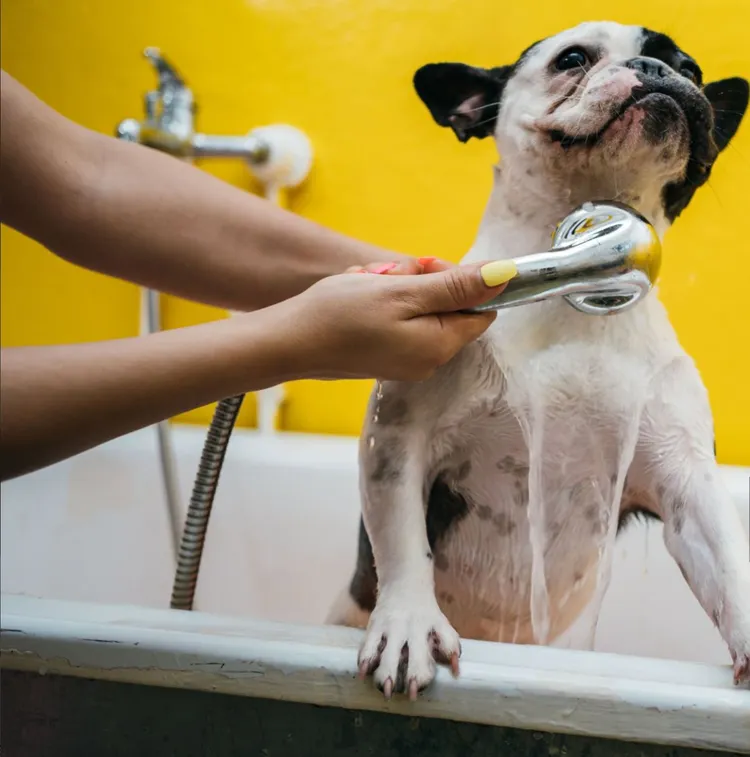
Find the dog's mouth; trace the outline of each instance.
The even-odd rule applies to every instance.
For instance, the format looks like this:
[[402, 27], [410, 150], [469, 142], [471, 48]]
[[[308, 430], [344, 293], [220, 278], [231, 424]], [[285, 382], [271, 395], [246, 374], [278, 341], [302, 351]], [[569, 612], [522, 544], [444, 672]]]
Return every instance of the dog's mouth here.
[[604, 138], [609, 130], [618, 122], [634, 107], [648, 108], [649, 103], [664, 105], [665, 103], [678, 111], [682, 117], [687, 118], [684, 109], [676, 98], [667, 92], [656, 92], [644, 87], [633, 91], [601, 128], [594, 132], [584, 135], [571, 135], [560, 129], [552, 129], [547, 132], [553, 143], [558, 143], [566, 150], [577, 147], [593, 147], [599, 144]]

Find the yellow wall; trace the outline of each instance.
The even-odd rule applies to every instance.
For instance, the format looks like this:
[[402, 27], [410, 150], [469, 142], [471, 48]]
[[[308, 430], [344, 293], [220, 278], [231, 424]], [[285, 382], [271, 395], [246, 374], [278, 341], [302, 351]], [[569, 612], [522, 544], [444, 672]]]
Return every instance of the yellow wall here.
[[[313, 142], [317, 159], [310, 182], [291, 199], [293, 210], [344, 232], [417, 255], [436, 254], [456, 260], [469, 246], [489, 189], [493, 151], [489, 141], [462, 146], [434, 124], [410, 87], [413, 70], [427, 62], [451, 58], [488, 66], [510, 62], [527, 43], [583, 20], [600, 18], [602, 3], [505, 3], [498, 0], [211, 0], [131, 0], [127, 4], [90, 0], [2, 0], [2, 66], [66, 116], [108, 134], [122, 117], [142, 115], [141, 95], [155, 80], [140, 52], [147, 45], [160, 46], [184, 72], [200, 101], [199, 130], [238, 135], [258, 125], [285, 120], [305, 130]], [[750, 374], [745, 219], [750, 207], [747, 186], [750, 151], [750, 124], [745, 123], [736, 141], [720, 161], [708, 188], [704, 188], [668, 238], [662, 292], [682, 341], [697, 360], [712, 395], [721, 462], [750, 464], [750, 403], [741, 389]], [[4, 228], [2, 234], [2, 344], [7, 345], [98, 339], [133, 334], [137, 330], [138, 298], [136, 288], [70, 267]], [[732, 75], [750, 77], [749, 6], [746, 0], [637, 0], [606, 9], [613, 20], [649, 25], [674, 35], [702, 64], [709, 79]], [[283, 420], [285, 428], [357, 434], [369, 385], [360, 383], [301, 383], [291, 386], [291, 400]], [[220, 312], [169, 298], [164, 306], [169, 327], [222, 316]], [[211, 162], [205, 168], [242, 187], [251, 188], [246, 170], [237, 162]], [[206, 420], [208, 410], [189, 415], [190, 420]], [[242, 420], [252, 422], [252, 407]]]

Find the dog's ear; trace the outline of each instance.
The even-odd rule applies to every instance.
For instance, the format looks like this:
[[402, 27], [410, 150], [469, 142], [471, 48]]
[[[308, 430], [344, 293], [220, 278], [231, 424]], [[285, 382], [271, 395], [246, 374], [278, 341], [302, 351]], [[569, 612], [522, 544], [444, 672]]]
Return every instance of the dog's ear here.
[[724, 150], [734, 136], [745, 114], [747, 108], [750, 88], [747, 81], [738, 77], [708, 83], [704, 88], [704, 93], [711, 104], [714, 116], [714, 126], [713, 135], [716, 145], [720, 151]]
[[473, 137], [480, 139], [493, 134], [504, 87], [512, 72], [512, 66], [489, 69], [476, 68], [460, 63], [439, 63], [425, 65], [417, 71], [414, 77], [414, 87], [438, 125], [451, 128], [461, 142], [466, 142]]

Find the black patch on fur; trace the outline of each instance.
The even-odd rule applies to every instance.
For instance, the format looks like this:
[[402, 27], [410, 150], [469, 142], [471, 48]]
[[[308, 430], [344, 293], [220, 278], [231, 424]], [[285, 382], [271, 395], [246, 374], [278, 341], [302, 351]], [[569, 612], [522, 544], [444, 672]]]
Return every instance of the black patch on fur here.
[[466, 498], [455, 487], [448, 484], [445, 478], [445, 474], [440, 474], [435, 480], [429, 493], [426, 516], [427, 537], [431, 549], [435, 552], [438, 544], [451, 527], [465, 517], [470, 509], [470, 505]]
[[719, 151], [724, 150], [736, 133], [746, 112], [750, 95], [750, 86], [746, 80], [738, 77], [735, 77], [707, 84], [704, 88], [704, 93], [711, 104], [714, 115], [713, 137]]
[[492, 522], [499, 535], [504, 537], [510, 535], [516, 528], [516, 524], [508, 514], [500, 512], [493, 515]]
[[371, 612], [375, 607], [377, 592], [377, 578], [374, 559], [371, 544], [362, 519], [360, 520], [357, 561], [354, 574], [350, 582], [349, 591], [352, 598], [362, 610]]
[[[435, 548], [451, 526], [467, 515], [469, 511], [469, 504], [465, 497], [446, 482], [447, 473], [443, 473], [437, 477], [431, 488], [428, 500], [426, 519], [427, 533], [430, 550], [426, 558], [432, 559], [436, 568], [445, 571], [449, 565], [447, 559]], [[360, 519], [357, 560], [354, 574], [350, 583], [349, 592], [352, 598], [362, 610], [370, 612], [374, 609], [377, 595], [377, 576], [371, 543], [362, 519]]]
[[[441, 126], [450, 127], [462, 144], [473, 138], [481, 139], [493, 134], [505, 86], [523, 60], [544, 40], [538, 40], [525, 49], [514, 64], [487, 69], [459, 63], [444, 63], [428, 64], [422, 67], [415, 73], [413, 83], [418, 95], [428, 108], [434, 119]], [[474, 98], [475, 102], [469, 107], [463, 105]]]
[[487, 505], [482, 505], [476, 508], [476, 513], [479, 519], [484, 521], [488, 520], [492, 518], [492, 508]]
[[674, 531], [677, 535], [681, 532], [684, 524], [685, 516], [685, 501], [681, 498], [672, 498], [670, 510], [671, 512], [671, 524]]
[[389, 482], [395, 482], [400, 478], [403, 470], [402, 462], [399, 450], [392, 446], [388, 449], [381, 447], [376, 448], [375, 453], [376, 458], [375, 465], [370, 474], [370, 479], [374, 482], [378, 483]]
[[638, 521], [643, 522], [654, 521], [661, 522], [661, 518], [655, 513], [643, 507], [637, 505], [628, 508], [619, 513], [617, 528], [617, 534], [619, 534], [629, 525]]
[[[695, 97], [687, 98], [683, 95], [676, 98], [685, 112], [690, 129], [690, 158], [684, 178], [665, 187], [663, 197], [665, 213], [670, 222], [674, 221], [687, 206], [698, 188], [709, 179], [712, 167], [719, 153], [725, 149], [735, 134], [747, 109], [749, 88], [746, 80], [739, 78], [731, 78], [704, 85], [702, 98], [695, 92]], [[642, 39], [641, 55], [659, 61], [703, 87], [702, 71], [694, 59], [678, 47], [674, 41], [666, 35], [644, 28]], [[648, 86], [664, 77], [651, 60], [651, 69], [641, 60], [644, 85]], [[655, 122], [663, 119], [653, 118]]]
[[701, 86], [703, 82], [703, 74], [696, 61], [679, 48], [675, 42], [667, 35], [644, 28], [642, 38], [641, 55], [664, 63], [678, 73], [691, 73], [694, 77], [697, 85]]
[[449, 605], [453, 603], [454, 599], [453, 595], [447, 592], [441, 592], [438, 598], [444, 602]]
[[413, 81], [416, 92], [429, 110], [434, 120], [441, 126], [451, 128], [460, 142], [464, 143], [473, 138], [481, 139], [493, 134], [504, 88], [514, 70], [514, 66], [506, 66], [490, 69], [479, 68], [460, 63], [436, 63], [423, 66], [415, 73]]
[[508, 455], [496, 463], [497, 469], [504, 473], [512, 474], [518, 477], [528, 477], [529, 469], [529, 465]]
[[377, 403], [377, 422], [383, 425], [404, 425], [408, 420], [408, 416], [409, 406], [407, 401], [402, 397], [385, 394]]
[[449, 562], [444, 554], [440, 553], [436, 553], [434, 564], [436, 568], [441, 571], [447, 571], [449, 567]]

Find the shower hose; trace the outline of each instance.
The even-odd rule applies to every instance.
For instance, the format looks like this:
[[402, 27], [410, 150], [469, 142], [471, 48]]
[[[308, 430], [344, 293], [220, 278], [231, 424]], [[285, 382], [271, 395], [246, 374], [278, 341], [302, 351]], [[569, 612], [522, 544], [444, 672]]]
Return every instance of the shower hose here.
[[229, 440], [245, 395], [238, 395], [223, 400], [218, 403], [206, 436], [181, 538], [170, 605], [171, 609], [192, 610], [208, 523]]

